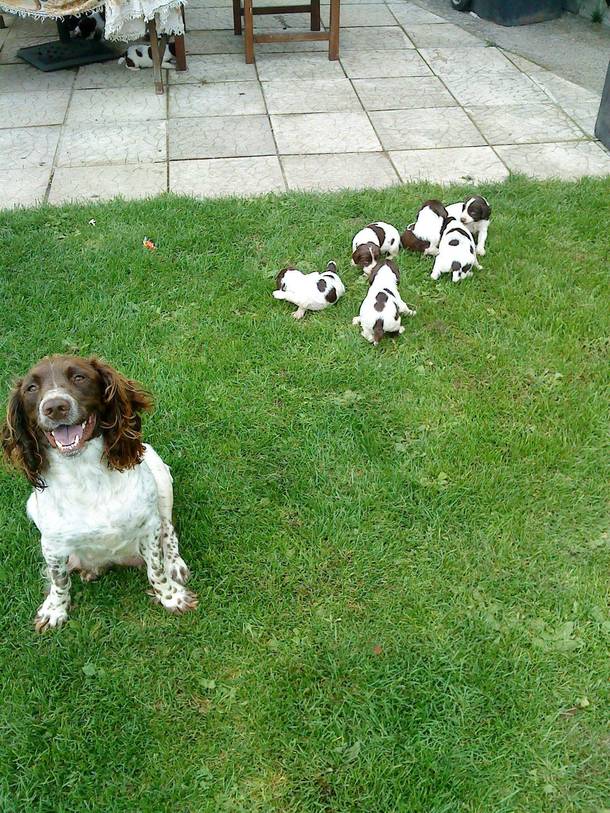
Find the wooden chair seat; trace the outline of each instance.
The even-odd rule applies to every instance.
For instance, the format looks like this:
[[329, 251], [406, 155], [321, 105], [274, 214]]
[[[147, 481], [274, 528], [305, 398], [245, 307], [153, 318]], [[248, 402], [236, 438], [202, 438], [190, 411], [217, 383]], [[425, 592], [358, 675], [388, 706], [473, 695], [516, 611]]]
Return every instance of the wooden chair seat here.
[[[246, 64], [254, 64], [254, 43], [268, 43], [294, 41], [329, 41], [329, 60], [337, 60], [339, 56], [340, 0], [330, 0], [330, 22], [329, 31], [322, 31], [320, 17], [320, 0], [311, 0], [308, 5], [260, 6], [254, 7], [252, 0], [241, 0], [233, 0], [234, 34], [242, 35], [242, 16]], [[269, 14], [290, 14], [293, 13], [310, 13], [310, 32], [271, 32], [260, 34], [254, 34], [254, 16]]]

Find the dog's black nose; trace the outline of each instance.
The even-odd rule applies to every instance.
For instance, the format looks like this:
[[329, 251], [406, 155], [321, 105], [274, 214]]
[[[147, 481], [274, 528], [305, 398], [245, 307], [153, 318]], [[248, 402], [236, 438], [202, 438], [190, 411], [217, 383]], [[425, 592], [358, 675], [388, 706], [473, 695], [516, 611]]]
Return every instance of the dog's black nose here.
[[70, 404], [66, 399], [58, 397], [46, 399], [43, 408], [43, 412], [46, 417], [59, 422], [66, 420], [70, 410]]

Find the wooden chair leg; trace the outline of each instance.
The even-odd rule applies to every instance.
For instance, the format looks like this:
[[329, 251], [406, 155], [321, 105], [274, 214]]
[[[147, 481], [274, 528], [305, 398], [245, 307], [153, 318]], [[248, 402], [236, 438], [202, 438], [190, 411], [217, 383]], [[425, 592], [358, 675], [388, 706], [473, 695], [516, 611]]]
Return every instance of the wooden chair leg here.
[[242, 35], [242, 13], [241, 0], [233, 0], [232, 7], [233, 5], [233, 13], [234, 35]]
[[320, 8], [320, 0], [311, 0], [311, 18], [310, 27], [311, 31], [321, 31]]
[[157, 34], [155, 19], [154, 18], [148, 21], [149, 36], [153, 65], [153, 75], [156, 94], [161, 95], [164, 93], [159, 42]]
[[6, 28], [6, 24], [5, 23], [2, 15], [0, 15], [0, 29], [2, 29]]
[[186, 63], [185, 40], [184, 35], [175, 35], [175, 44], [176, 70], [179, 71], [186, 71], [187, 67]]
[[337, 60], [339, 56], [340, 16], [340, 0], [330, 0], [330, 28], [329, 51], [329, 60]]
[[254, 42], [253, 19], [253, 11], [252, 0], [244, 0], [244, 21], [245, 31], [244, 35], [245, 55], [245, 61], [248, 65], [254, 63]]

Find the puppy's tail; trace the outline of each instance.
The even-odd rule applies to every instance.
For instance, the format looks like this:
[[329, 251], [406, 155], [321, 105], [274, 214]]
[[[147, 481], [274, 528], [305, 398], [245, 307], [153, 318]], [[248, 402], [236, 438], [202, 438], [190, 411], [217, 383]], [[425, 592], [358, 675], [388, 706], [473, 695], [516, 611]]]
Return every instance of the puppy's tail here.
[[327, 273], [332, 273], [336, 274], [337, 272], [337, 266], [336, 262], [331, 260], [327, 263], [326, 272]]
[[417, 237], [411, 229], [407, 228], [401, 236], [401, 244], [404, 249], [422, 253], [430, 247], [430, 242]]
[[384, 335], [383, 323], [383, 319], [379, 317], [374, 324], [373, 329], [373, 334], [374, 342], [376, 345], [380, 342]]

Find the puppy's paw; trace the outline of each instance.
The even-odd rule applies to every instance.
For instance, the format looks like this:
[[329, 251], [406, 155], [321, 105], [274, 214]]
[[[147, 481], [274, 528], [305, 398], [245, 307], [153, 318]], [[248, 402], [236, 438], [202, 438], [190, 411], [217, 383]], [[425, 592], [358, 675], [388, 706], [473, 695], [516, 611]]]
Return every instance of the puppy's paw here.
[[401, 325], [398, 329], [398, 333], [401, 334], [403, 334], [405, 331], [405, 327]]
[[476, 253], [480, 256], [485, 256], [485, 252], [486, 254], [485, 248], [480, 248], [480, 250], [477, 246]]
[[423, 253], [428, 256], [437, 256], [439, 253], [439, 249], [434, 247], [430, 247], [426, 249], [425, 249]]
[[273, 297], [277, 299], [283, 299], [283, 292], [280, 290], [274, 290], [272, 293]]
[[360, 318], [359, 316], [355, 316], [352, 320], [352, 324], [355, 325], [359, 325], [360, 323]]

